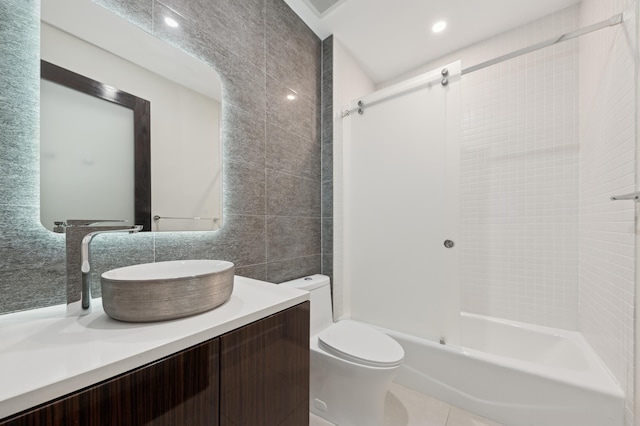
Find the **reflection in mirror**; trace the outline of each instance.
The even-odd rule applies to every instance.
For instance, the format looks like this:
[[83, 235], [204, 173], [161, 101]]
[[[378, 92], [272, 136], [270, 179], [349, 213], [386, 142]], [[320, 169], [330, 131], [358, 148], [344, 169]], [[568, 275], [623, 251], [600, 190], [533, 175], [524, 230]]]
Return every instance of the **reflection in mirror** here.
[[51, 230], [58, 231], [60, 222], [71, 214], [77, 217], [95, 217], [97, 211], [105, 218], [119, 218], [128, 222], [142, 225], [144, 229], [151, 230], [150, 133], [150, 105], [148, 101], [42, 60], [41, 65], [41, 101], [40, 105], [41, 155], [40, 169], [41, 193], [41, 223]]
[[[146, 221], [154, 231], [213, 230], [221, 226], [221, 131], [220, 78], [210, 67], [155, 38], [88, 0], [42, 0], [41, 59], [101, 83], [149, 101], [150, 105], [150, 142], [151, 186], [150, 205], [145, 209]], [[130, 147], [124, 147], [120, 159], [114, 156], [114, 146], [124, 144], [119, 135], [118, 142], [106, 141], [102, 130], [82, 136], [82, 153], [56, 151], [48, 145], [48, 136], [41, 133], [41, 221], [48, 230], [54, 227], [53, 222], [71, 219], [126, 219], [130, 217], [110, 217], [114, 214], [88, 199], [88, 193], [108, 198], [98, 185], [101, 181], [110, 183], [125, 176], [134, 180], [110, 191], [124, 194], [138, 204], [134, 210], [145, 210], [140, 204], [140, 196], [134, 198], [132, 188], [136, 185], [139, 163], [134, 165], [133, 129], [128, 135]], [[63, 183], [51, 185], [43, 167], [53, 158], [76, 163], [78, 170], [66, 177], [75, 182], [90, 182], [80, 171], [104, 169], [108, 174], [94, 179], [93, 183], [81, 188], [60, 188]], [[46, 81], [42, 86], [42, 106], [53, 103], [45, 98], [50, 85]], [[65, 193], [65, 198], [58, 194], [48, 195], [43, 191], [52, 186]], [[75, 111], [71, 121], [77, 123], [85, 120]], [[46, 116], [44, 108], [41, 112], [44, 132]], [[56, 210], [54, 216], [45, 212], [54, 210], [47, 203], [52, 203]], [[118, 202], [107, 198], [107, 206]], [[85, 210], [96, 205], [97, 211]], [[94, 124], [87, 127], [97, 129], [99, 125]], [[53, 122], [62, 122], [55, 116]], [[109, 156], [115, 158], [107, 164]], [[133, 221], [140, 221], [139, 215]]]

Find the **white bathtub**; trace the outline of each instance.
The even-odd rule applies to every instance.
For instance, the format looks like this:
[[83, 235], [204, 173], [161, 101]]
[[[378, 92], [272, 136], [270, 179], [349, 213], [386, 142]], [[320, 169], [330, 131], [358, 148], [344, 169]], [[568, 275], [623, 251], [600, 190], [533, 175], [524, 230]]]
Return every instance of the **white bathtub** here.
[[579, 333], [520, 323], [472, 314], [463, 313], [461, 320], [461, 340], [463, 347], [451, 347], [389, 330], [381, 329], [399, 342], [405, 348], [405, 359], [395, 381], [400, 384], [427, 394], [467, 410], [510, 426], [623, 426], [625, 395], [596, 354]]

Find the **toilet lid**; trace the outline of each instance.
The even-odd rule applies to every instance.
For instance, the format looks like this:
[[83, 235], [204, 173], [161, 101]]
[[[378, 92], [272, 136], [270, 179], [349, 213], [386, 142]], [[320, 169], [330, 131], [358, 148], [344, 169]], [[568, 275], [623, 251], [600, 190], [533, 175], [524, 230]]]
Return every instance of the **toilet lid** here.
[[350, 321], [341, 321], [333, 324], [318, 335], [318, 345], [324, 350], [334, 355], [356, 363], [379, 367], [389, 367], [399, 365], [404, 357], [404, 351], [401, 345], [390, 337], [368, 326]]

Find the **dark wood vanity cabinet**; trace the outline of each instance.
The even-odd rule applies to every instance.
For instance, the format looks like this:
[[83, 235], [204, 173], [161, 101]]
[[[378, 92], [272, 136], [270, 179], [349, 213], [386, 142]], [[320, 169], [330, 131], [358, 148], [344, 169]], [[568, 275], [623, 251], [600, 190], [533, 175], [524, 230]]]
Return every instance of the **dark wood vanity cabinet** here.
[[309, 301], [302, 304], [224, 335], [220, 339], [220, 426], [242, 425], [249, 426], [308, 426], [309, 419]]
[[305, 302], [178, 353], [1, 421], [0, 426], [72, 426], [140, 426], [144, 425], [165, 426], [231, 425], [260, 426], [282, 425], [301, 426], [309, 424], [309, 302]]

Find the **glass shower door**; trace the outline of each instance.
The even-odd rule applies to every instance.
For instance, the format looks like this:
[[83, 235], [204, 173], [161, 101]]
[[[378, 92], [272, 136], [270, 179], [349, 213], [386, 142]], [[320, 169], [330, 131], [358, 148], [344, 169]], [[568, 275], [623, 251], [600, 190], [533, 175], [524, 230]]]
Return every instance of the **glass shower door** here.
[[396, 85], [371, 94], [350, 106], [351, 113], [345, 118], [344, 185], [344, 277], [350, 293], [351, 318], [415, 336], [458, 345], [460, 308], [459, 249], [455, 244], [459, 235], [459, 207], [460, 63], [456, 62]]

